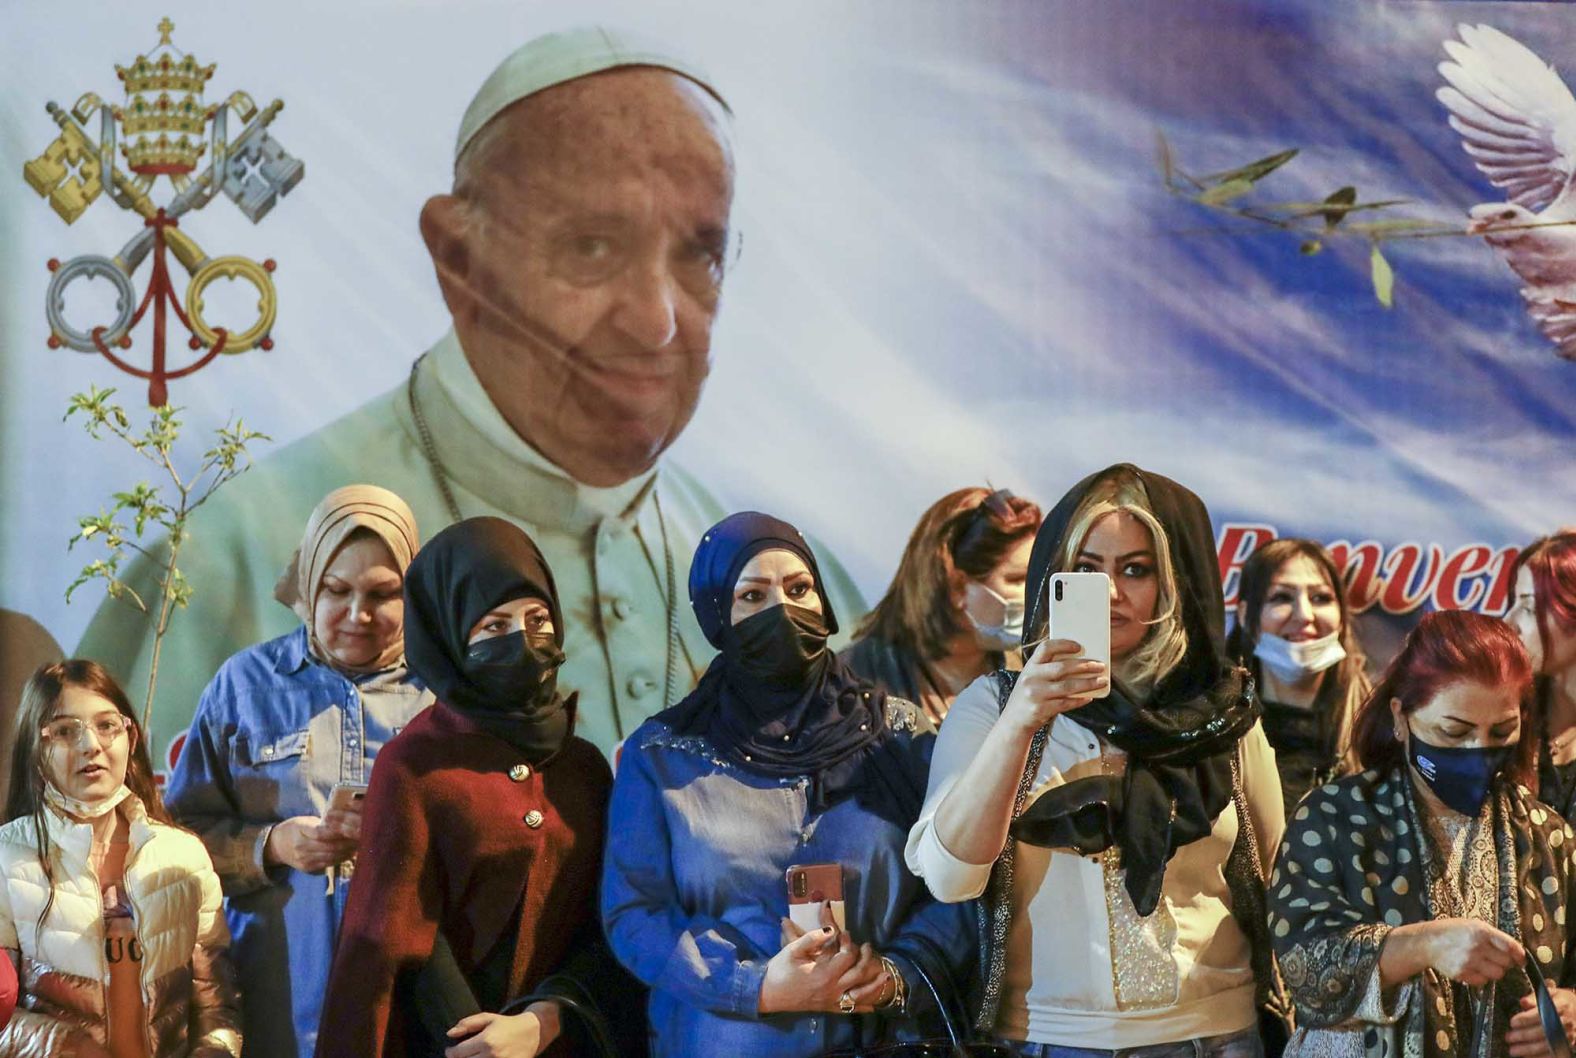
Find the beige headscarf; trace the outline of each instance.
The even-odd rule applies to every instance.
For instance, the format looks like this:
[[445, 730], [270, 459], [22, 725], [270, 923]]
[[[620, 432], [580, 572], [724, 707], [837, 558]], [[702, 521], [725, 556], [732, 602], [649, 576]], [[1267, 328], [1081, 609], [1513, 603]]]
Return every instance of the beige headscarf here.
[[343, 487], [330, 492], [315, 508], [308, 519], [301, 544], [275, 587], [275, 597], [294, 611], [306, 623], [312, 656], [338, 670], [354, 673], [374, 672], [390, 667], [403, 656], [403, 638], [397, 639], [371, 664], [354, 668], [334, 660], [318, 641], [313, 625], [313, 614], [323, 575], [335, 555], [351, 534], [361, 528], [373, 532], [387, 545], [402, 578], [420, 544], [415, 517], [405, 500], [385, 488], [364, 484]]

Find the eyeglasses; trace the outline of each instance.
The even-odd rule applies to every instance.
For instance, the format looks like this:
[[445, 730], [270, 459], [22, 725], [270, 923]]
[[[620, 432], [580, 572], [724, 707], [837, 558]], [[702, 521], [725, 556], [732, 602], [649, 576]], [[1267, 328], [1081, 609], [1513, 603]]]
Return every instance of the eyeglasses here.
[[88, 722], [72, 717], [58, 718], [42, 726], [40, 730], [40, 737], [48, 742], [72, 746], [81, 745], [86, 734], [91, 731], [101, 747], [108, 747], [130, 727], [130, 720], [121, 713], [107, 713]]

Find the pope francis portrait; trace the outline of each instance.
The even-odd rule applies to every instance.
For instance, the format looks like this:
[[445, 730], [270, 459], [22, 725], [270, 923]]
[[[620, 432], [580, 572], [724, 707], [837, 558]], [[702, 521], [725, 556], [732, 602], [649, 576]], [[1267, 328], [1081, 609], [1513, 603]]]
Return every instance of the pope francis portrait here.
[[[425, 202], [418, 220], [453, 327], [414, 363], [407, 381], [263, 460], [195, 515], [180, 563], [199, 591], [163, 640], [152, 737], [160, 754], [185, 730], [204, 687], [223, 661], [239, 649], [288, 630], [296, 618], [272, 594], [311, 509], [332, 488], [364, 481], [390, 489], [410, 503], [424, 538], [459, 518], [494, 514], [520, 523], [538, 541], [558, 581], [568, 630], [560, 686], [580, 693], [577, 732], [608, 752], [647, 717], [687, 693], [712, 656], [683, 596], [690, 559], [702, 530], [728, 512], [701, 483], [662, 457], [694, 414], [711, 361], [710, 341], [728, 258], [734, 167], [730, 111], [722, 95], [698, 67], [649, 42], [598, 27], [542, 36], [513, 51], [487, 78], [463, 115], [456, 144], [453, 187]], [[77, 654], [101, 660], [132, 687], [144, 684], [153, 642], [149, 621], [124, 603], [105, 601], [84, 636]], [[825, 561], [826, 589], [839, 614], [865, 609], [842, 567]], [[125, 578], [139, 593], [155, 582], [145, 561]]]

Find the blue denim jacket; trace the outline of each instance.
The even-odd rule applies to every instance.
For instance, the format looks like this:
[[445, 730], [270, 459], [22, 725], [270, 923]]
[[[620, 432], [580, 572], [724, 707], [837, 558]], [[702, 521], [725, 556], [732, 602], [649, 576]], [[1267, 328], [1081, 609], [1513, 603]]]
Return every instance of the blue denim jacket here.
[[197, 831], [211, 854], [226, 895], [226, 916], [233, 935], [231, 954], [243, 992], [243, 1029], [247, 1058], [312, 1058], [319, 1016], [348, 887], [341, 882], [331, 889], [325, 876], [263, 865], [262, 850], [273, 825], [296, 815], [322, 815], [335, 782], [366, 783], [376, 752], [433, 699], [401, 668], [352, 681], [308, 655], [305, 625], [290, 633], [239, 652], [222, 666], [204, 692], [165, 795], [166, 805], [179, 821]]
[[[757, 1005], [767, 962], [781, 947], [781, 920], [788, 914], [785, 872], [790, 865], [835, 862], [843, 866], [846, 924], [853, 938], [892, 958], [908, 983], [913, 1011], [934, 1011], [910, 965], [917, 953], [933, 966], [933, 952], [946, 954], [950, 976], [961, 986], [973, 971], [976, 945], [974, 904], [939, 904], [907, 869], [902, 858], [908, 827], [879, 817], [849, 798], [819, 815], [810, 813], [806, 778], [777, 779], [749, 773], [727, 762], [700, 736], [678, 736], [655, 719], [638, 728], [625, 745], [614, 784], [602, 892], [602, 913], [614, 953], [649, 986], [652, 1056], [797, 1058], [851, 1045], [858, 1030], [867, 1046], [883, 1039], [916, 1038], [915, 1019], [880, 1013], [857, 1019], [836, 1014], [759, 1015]], [[889, 699], [889, 718], [899, 739], [912, 743], [916, 771], [927, 771], [932, 734], [915, 731], [927, 724], [910, 703]], [[924, 1028], [939, 1031], [932, 1013]]]

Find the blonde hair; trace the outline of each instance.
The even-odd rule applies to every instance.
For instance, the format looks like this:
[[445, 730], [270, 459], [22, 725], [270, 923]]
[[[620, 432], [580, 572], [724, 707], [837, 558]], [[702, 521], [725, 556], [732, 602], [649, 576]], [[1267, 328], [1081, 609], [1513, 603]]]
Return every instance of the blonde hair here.
[[1151, 626], [1137, 649], [1124, 658], [1113, 662], [1113, 676], [1126, 688], [1142, 698], [1179, 665], [1187, 654], [1188, 640], [1182, 613], [1182, 605], [1166, 529], [1154, 514], [1140, 480], [1133, 473], [1124, 471], [1099, 480], [1083, 497], [1073, 515], [1063, 539], [1059, 564], [1061, 572], [1073, 569], [1088, 534], [1099, 520], [1111, 514], [1125, 513], [1137, 519], [1151, 534], [1159, 586], [1155, 615], [1143, 623]]

